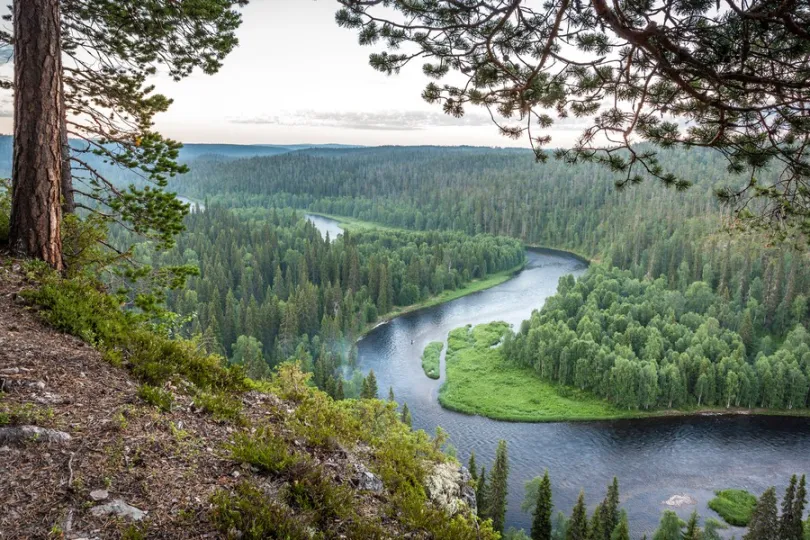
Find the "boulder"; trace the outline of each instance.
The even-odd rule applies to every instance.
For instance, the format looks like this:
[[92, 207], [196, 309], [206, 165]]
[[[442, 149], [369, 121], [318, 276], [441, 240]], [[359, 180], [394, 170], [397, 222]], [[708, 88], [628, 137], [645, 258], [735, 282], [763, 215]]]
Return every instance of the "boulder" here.
[[120, 499], [116, 499], [108, 503], [91, 508], [90, 513], [98, 518], [107, 515], [113, 515], [130, 519], [134, 521], [141, 521], [146, 515], [148, 513], [128, 504], [124, 501]]
[[471, 484], [471, 475], [465, 467], [448, 462], [436, 465], [425, 481], [425, 487], [428, 495], [432, 502], [452, 515], [468, 510], [475, 514], [477, 510], [475, 491]]
[[356, 487], [361, 490], [370, 491], [376, 493], [381, 493], [384, 488], [383, 481], [371, 472], [361, 463], [354, 464], [355, 474], [353, 478], [353, 482]]
[[37, 426], [25, 425], [20, 426], [16, 426], [0, 428], [0, 445], [5, 444], [18, 444], [31, 441], [50, 443], [65, 443], [71, 439], [70, 435], [64, 432]]

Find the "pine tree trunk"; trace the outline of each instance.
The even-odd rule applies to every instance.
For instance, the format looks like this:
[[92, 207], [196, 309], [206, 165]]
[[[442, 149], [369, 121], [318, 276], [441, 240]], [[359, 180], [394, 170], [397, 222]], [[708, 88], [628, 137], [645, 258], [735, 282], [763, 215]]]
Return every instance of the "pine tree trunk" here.
[[61, 135], [62, 118], [64, 113], [63, 99], [59, 0], [14, 0], [14, 61], [15, 65], [14, 120], [14, 148], [12, 178], [12, 204], [10, 230], [10, 245], [14, 253], [42, 259], [58, 270], [63, 269], [60, 226], [61, 222], [61, 181], [63, 155]]
[[64, 105], [64, 91], [62, 88], [62, 103], [63, 113], [60, 122], [60, 137], [62, 148], [62, 168], [60, 176], [60, 185], [62, 200], [62, 211], [64, 215], [75, 212], [75, 203], [73, 190], [71, 164], [70, 161], [70, 148], [66, 122], [66, 109]]

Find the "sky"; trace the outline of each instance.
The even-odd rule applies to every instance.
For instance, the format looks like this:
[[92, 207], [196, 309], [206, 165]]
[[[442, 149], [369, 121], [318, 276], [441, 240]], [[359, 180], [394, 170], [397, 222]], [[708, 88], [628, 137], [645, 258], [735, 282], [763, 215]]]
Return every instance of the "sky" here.
[[[527, 138], [516, 141], [502, 137], [484, 109], [469, 108], [464, 118], [455, 119], [442, 113], [440, 105], [430, 105], [422, 100], [421, 92], [429, 81], [421, 72], [421, 63], [409, 65], [398, 75], [388, 76], [372, 69], [368, 64], [368, 54], [380, 49], [359, 46], [356, 31], [340, 28], [333, 20], [338, 4], [333, 0], [252, 0], [242, 11], [244, 21], [237, 33], [240, 44], [225, 60], [222, 69], [213, 76], [196, 73], [178, 83], [160, 74], [155, 79], [156, 90], [175, 100], [170, 109], [156, 117], [156, 129], [166, 136], [185, 142], [254, 144], [333, 143], [365, 145], [441, 145], [530, 146]], [[579, 132], [576, 126], [558, 125], [553, 133], [553, 146], [569, 146]], [[11, 95], [0, 95], [0, 133], [11, 133]], [[0, 75], [10, 75], [11, 65], [0, 66]]]

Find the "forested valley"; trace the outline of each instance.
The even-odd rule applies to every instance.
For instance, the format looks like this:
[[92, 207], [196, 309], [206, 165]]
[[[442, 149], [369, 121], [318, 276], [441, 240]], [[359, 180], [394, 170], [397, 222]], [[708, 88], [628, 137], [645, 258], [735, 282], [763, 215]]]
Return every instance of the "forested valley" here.
[[[457, 231], [412, 232], [401, 230], [370, 230], [324, 238], [299, 210], [281, 209], [211, 207], [186, 216], [186, 231], [179, 236], [176, 246], [167, 252], [153, 253], [144, 243], [135, 252], [141, 263], [160, 267], [190, 265], [199, 268], [199, 275], [189, 277], [184, 290], [167, 292], [166, 307], [178, 315], [174, 330], [185, 336], [202, 335], [207, 348], [245, 366], [250, 377], [258, 379], [269, 375], [271, 368], [291, 358], [300, 362], [303, 369], [314, 374], [313, 382], [336, 398], [360, 396], [364, 376], [353, 370], [356, 353], [354, 343], [362, 333], [397, 308], [408, 307], [502, 271], [519, 269], [525, 257], [522, 245], [518, 240], [484, 234], [471, 236]], [[117, 229], [112, 239], [122, 245], [132, 240], [124, 229]]]
[[756, 231], [739, 231], [712, 194], [719, 186], [735, 182], [721, 158], [705, 151], [665, 151], [661, 164], [696, 182], [684, 192], [650, 181], [616, 190], [609, 171], [594, 165], [571, 165], [556, 160], [537, 166], [528, 153], [517, 150], [424, 147], [335, 150], [307, 150], [269, 158], [261, 157], [235, 161], [211, 159], [183, 179], [178, 189], [210, 203], [231, 207], [290, 206], [417, 230], [446, 230], [507, 235], [526, 243], [572, 250], [600, 263], [579, 283], [561, 282], [559, 294], [509, 342], [510, 360], [533, 367], [544, 380], [585, 389], [622, 406], [641, 409], [709, 405], [790, 409], [806, 406], [810, 360], [807, 356], [808, 290], [810, 286], [810, 259], [807, 252], [777, 243]]

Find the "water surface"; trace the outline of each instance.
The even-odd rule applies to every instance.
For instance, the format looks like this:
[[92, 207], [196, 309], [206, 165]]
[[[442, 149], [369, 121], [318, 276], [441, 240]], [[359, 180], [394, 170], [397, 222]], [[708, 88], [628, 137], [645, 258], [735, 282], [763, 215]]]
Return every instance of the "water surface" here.
[[[622, 505], [628, 512], [634, 538], [652, 534], [663, 511], [670, 508], [662, 503], [675, 494], [691, 496], [698, 504], [675, 509], [685, 520], [695, 508], [703, 517], [716, 516], [706, 505], [715, 489], [740, 488], [758, 494], [775, 484], [782, 494], [791, 473], [810, 473], [810, 419], [766, 417], [693, 417], [603, 422], [535, 424], [502, 422], [441, 409], [436, 398], [445, 374], [437, 382], [426, 377], [421, 368], [421, 353], [427, 342], [446, 341], [447, 332], [460, 326], [501, 320], [517, 326], [554, 293], [560, 276], [583, 274], [587, 264], [571, 254], [550, 250], [528, 250], [528, 266], [514, 278], [498, 286], [438, 306], [407, 314], [376, 328], [358, 343], [360, 368], [364, 371], [374, 368], [382, 397], [391, 385], [398, 403], [407, 402], [413, 416], [414, 427], [433, 433], [437, 425], [446, 429], [463, 463], [474, 450], [479, 464], [491, 465], [498, 440], [503, 439], [508, 443], [510, 466], [507, 526], [530, 528], [530, 516], [520, 511], [525, 482], [549, 469], [552, 480], [555, 508], [569, 513], [581, 488], [591, 509], [603, 498], [606, 487], [614, 475], [619, 477]], [[739, 529], [728, 529], [724, 534], [741, 536]]]

